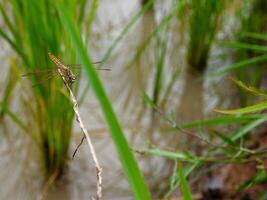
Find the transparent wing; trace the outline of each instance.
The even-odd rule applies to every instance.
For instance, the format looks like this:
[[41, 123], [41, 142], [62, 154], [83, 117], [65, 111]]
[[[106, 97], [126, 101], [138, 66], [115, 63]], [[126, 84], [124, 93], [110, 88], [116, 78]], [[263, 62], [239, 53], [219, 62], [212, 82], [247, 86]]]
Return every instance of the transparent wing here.
[[[79, 69], [77, 70], [81, 69], [81, 64], [71, 64], [67, 65], [64, 65], [67, 67], [71, 69], [75, 69], [73, 70]], [[109, 68], [96, 68], [97, 70], [106, 71], [111, 71], [111, 69]], [[102, 62], [96, 62], [92, 64], [100, 63]]]
[[49, 73], [47, 77], [46, 75], [46, 77], [42, 79], [37, 81], [36, 83], [31, 86], [33, 87], [37, 86], [41, 84], [42, 84], [51, 79], [57, 75], [59, 74], [55, 71], [54, 73], [50, 74]]
[[23, 74], [22, 73], [22, 77], [35, 76], [41, 76], [42, 75], [54, 73], [56, 70], [57, 69], [46, 69], [42, 70], [38, 70], [36, 71]]

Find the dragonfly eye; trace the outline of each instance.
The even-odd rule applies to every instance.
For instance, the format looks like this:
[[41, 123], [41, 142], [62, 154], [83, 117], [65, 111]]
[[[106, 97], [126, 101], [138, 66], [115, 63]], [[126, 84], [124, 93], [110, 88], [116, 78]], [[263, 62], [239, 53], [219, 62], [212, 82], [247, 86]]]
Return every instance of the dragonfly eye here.
[[69, 79], [70, 83], [74, 83], [76, 81], [76, 77], [74, 75], [70, 75], [72, 76], [69, 76]]

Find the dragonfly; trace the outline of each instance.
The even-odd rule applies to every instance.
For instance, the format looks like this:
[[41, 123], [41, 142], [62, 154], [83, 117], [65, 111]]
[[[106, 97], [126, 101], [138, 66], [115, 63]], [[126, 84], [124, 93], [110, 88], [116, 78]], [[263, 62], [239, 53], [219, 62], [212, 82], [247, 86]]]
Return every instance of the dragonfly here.
[[[55, 63], [56, 67], [52, 69], [39, 70], [37, 71], [27, 73], [22, 75], [24, 77], [34, 76], [39, 77], [37, 76], [42, 76], [45, 74], [46, 74], [46, 78], [38, 81], [34, 86], [35, 86], [49, 80], [50, 79], [57, 75], [61, 75], [63, 77], [67, 84], [71, 85], [75, 82], [77, 78], [76, 76], [71, 69], [71, 68], [75, 67], [79, 69], [80, 65], [81, 64], [77, 64], [67, 65], [65, 64], [58, 58], [50, 52], [48, 52], [48, 55], [51, 60]], [[102, 68], [97, 70], [104, 70], [109, 71], [111, 70], [106, 68]], [[92, 64], [97, 64], [102, 62], [95, 62]]]

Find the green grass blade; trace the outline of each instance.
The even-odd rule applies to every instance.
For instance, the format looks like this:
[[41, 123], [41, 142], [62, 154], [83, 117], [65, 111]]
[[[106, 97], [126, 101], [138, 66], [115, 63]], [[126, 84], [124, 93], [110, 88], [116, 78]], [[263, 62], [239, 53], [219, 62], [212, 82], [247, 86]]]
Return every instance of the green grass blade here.
[[102, 63], [106, 62], [109, 58], [111, 55], [111, 54], [118, 44], [120, 42], [130, 29], [145, 12], [150, 9], [153, 4], [154, 0], [149, 0], [142, 8], [131, 20], [125, 27], [119, 35], [114, 41], [110, 47], [109, 47], [102, 60]]
[[244, 107], [244, 108], [229, 110], [223, 110], [215, 109], [214, 111], [219, 113], [226, 114], [234, 115], [235, 114], [243, 114], [255, 112], [263, 110], [267, 108], [267, 101], [266, 101], [250, 106]]
[[265, 46], [253, 44], [250, 44], [238, 42], [221, 42], [222, 45], [228, 47], [232, 48], [243, 49], [262, 52], [267, 52], [267, 47]]
[[248, 133], [253, 129], [263, 123], [267, 120], [266, 118], [259, 118], [261, 119], [257, 119], [246, 125], [242, 127], [237, 131], [233, 133], [230, 137], [232, 141], [234, 141], [242, 137]]
[[1, 107], [3, 108], [0, 108], [0, 118], [4, 116], [5, 112], [5, 111], [9, 106], [10, 102], [12, 99], [12, 95], [14, 91], [14, 89], [17, 83], [17, 79], [16, 75], [13, 71], [12, 66], [9, 71], [8, 78], [7, 76], [6, 84], [4, 90], [3, 97], [1, 101]]
[[13, 111], [10, 111], [8, 107], [4, 107], [0, 101], [0, 107], [3, 111], [3, 112], [7, 114], [7, 116], [9, 116], [12, 120], [14, 122], [22, 129], [26, 132], [28, 131], [28, 127], [21, 121], [17, 114], [12, 112]]
[[216, 130], [210, 130], [209, 133], [214, 135], [218, 137], [222, 140], [223, 140], [225, 144], [227, 144], [231, 146], [237, 146], [237, 144], [233, 142], [231, 138]]
[[261, 62], [263, 62], [267, 60], [267, 55], [262, 55], [258, 56], [244, 60], [241, 61], [235, 64], [230, 66], [224, 67], [218, 70], [215, 70], [215, 71], [208, 74], [207, 76], [221, 75], [228, 72], [240, 69], [246, 67], [250, 65], [257, 64]]
[[267, 38], [266, 34], [256, 33], [247, 32], [243, 34], [243, 36], [255, 39], [263, 40], [267, 40]]
[[179, 179], [181, 183], [181, 188], [184, 199], [185, 200], [192, 200], [192, 196], [189, 185], [187, 181], [184, 173], [183, 170], [181, 162], [179, 162], [178, 167], [179, 165], [178, 170]]
[[96, 71], [93, 66], [90, 58], [87, 53], [86, 49], [83, 44], [80, 35], [78, 34], [77, 27], [74, 26], [74, 23], [70, 17], [69, 13], [67, 13], [64, 3], [60, 3], [58, 8], [63, 25], [72, 41], [75, 48], [83, 66], [84, 66], [87, 73], [88, 79], [96, 96], [98, 99], [104, 115], [106, 119], [108, 125], [120, 159], [124, 172], [128, 179], [129, 184], [131, 188], [136, 199], [145, 200], [151, 199], [149, 191], [144, 181], [143, 177], [132, 153], [115, 114], [112, 107], [106, 94]]
[[3, 37], [4, 41], [5, 39], [7, 43], [12, 47], [14, 51], [18, 53], [22, 58], [26, 64], [28, 64], [28, 60], [24, 53], [23, 52], [12, 40], [1, 28], [0, 31], [0, 37]]
[[179, 3], [176, 3], [171, 10], [167, 15], [163, 17], [159, 24], [156, 26], [152, 32], [139, 48], [138, 48], [136, 52], [133, 56], [129, 63], [129, 64], [133, 63], [137, 60], [139, 60], [143, 53], [148, 47], [151, 42], [152, 42], [155, 37], [164, 27], [168, 25], [171, 19], [175, 16], [176, 16], [178, 8], [179, 8]]
[[254, 87], [252, 86], [247, 85], [241, 81], [234, 78], [231, 78], [232, 81], [241, 88], [255, 95], [262, 96], [263, 96], [267, 97], [267, 92], [266, 90], [262, 90]]
[[178, 127], [185, 128], [191, 128], [205, 126], [215, 126], [229, 124], [238, 123], [242, 123], [251, 121], [251, 120], [263, 117], [263, 115], [250, 115], [248, 116], [229, 116], [217, 117], [205, 120], [191, 122], [191, 123], [182, 124]]
[[156, 148], [153, 148], [149, 149], [144, 149], [139, 152], [141, 153], [148, 154], [156, 156], [158, 156], [166, 158], [173, 160], [176, 160], [190, 162], [195, 162], [196, 160], [196, 158], [186, 153], [180, 152], [174, 152], [166, 150], [164, 150]]
[[[193, 171], [194, 170], [202, 165], [203, 163], [202, 161], [198, 161], [194, 163], [189, 167], [187, 167], [184, 171], [184, 177], [186, 177], [190, 175]], [[168, 191], [164, 197], [164, 199], [167, 199], [176, 189], [180, 184], [180, 180], [178, 180], [174, 186]]]
[[98, 2], [97, 0], [93, 0], [89, 14], [88, 21], [86, 27], [86, 43], [88, 43], [90, 39], [91, 31], [92, 24], [95, 16], [96, 11], [98, 7]]

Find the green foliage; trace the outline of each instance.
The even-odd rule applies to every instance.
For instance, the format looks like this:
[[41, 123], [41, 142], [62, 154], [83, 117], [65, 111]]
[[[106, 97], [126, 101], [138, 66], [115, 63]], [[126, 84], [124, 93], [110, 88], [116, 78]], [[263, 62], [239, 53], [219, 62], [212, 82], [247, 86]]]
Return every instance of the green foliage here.
[[[221, 110], [215, 109], [215, 111], [220, 113], [227, 114], [243, 114], [250, 113], [254, 112], [261, 111], [267, 108], [267, 101], [264, 101], [257, 104], [250, 106], [244, 107], [239, 109], [227, 110]], [[265, 90], [261, 90], [251, 86], [248, 86], [241, 81], [237, 80], [233, 78], [231, 79], [242, 89], [243, 89], [248, 92], [255, 95], [258, 95], [266, 97], [266, 93], [267, 94]]]
[[181, 188], [184, 199], [185, 200], [192, 200], [192, 195], [190, 191], [189, 185], [186, 179], [182, 166], [182, 165], [179, 161], [178, 166], [179, 164], [178, 171], [179, 177], [181, 184]]
[[190, 22], [189, 38], [189, 42], [187, 50], [187, 61], [190, 67], [196, 70], [201, 71], [205, 69], [209, 55], [210, 49], [214, 38], [218, 29], [219, 23], [219, 18], [224, 8], [224, 1], [210, 0], [203, 0], [201, 1], [197, 0], [189, 1], [191, 14], [189, 18]]
[[238, 188], [238, 190], [243, 190], [254, 186], [261, 183], [265, 183], [267, 180], [267, 172], [265, 170], [261, 170], [257, 172], [257, 174], [241, 184]]
[[[70, 43], [62, 29], [62, 25], [56, 7], [57, 2], [50, 0], [39, 0], [41, 1], [29, 0], [21, 1], [17, 0], [13, 0], [4, 6], [4, 1], [0, 5], [0, 10], [6, 27], [0, 29], [0, 35], [11, 47], [17, 54], [20, 59], [17, 62], [16, 66], [18, 73], [24, 73], [39, 70], [53, 69], [55, 67], [49, 59], [47, 53], [49, 51], [58, 56], [67, 62], [75, 63], [74, 50], [71, 48]], [[67, 96], [62, 88], [65, 88], [60, 79], [53, 79], [31, 88], [32, 91], [26, 90], [24, 86], [27, 80], [20, 81], [22, 90], [25, 98], [21, 101], [28, 117], [27, 121], [33, 126], [26, 130], [36, 143], [40, 151], [42, 164], [47, 178], [53, 175], [59, 177], [65, 169], [68, 158], [68, 152], [71, 135], [73, 115], [72, 106]], [[85, 6], [80, 6], [79, 1], [73, 0], [69, 0], [67, 8], [69, 12], [73, 13], [73, 18], [77, 20]], [[10, 117], [21, 127], [25, 127], [19, 118], [14, 114], [8, 108], [4, 107]], [[47, 74], [44, 78], [33, 76], [29, 79], [33, 86], [40, 81], [50, 78], [51, 74]], [[81, 26], [83, 15], [76, 23]]]

